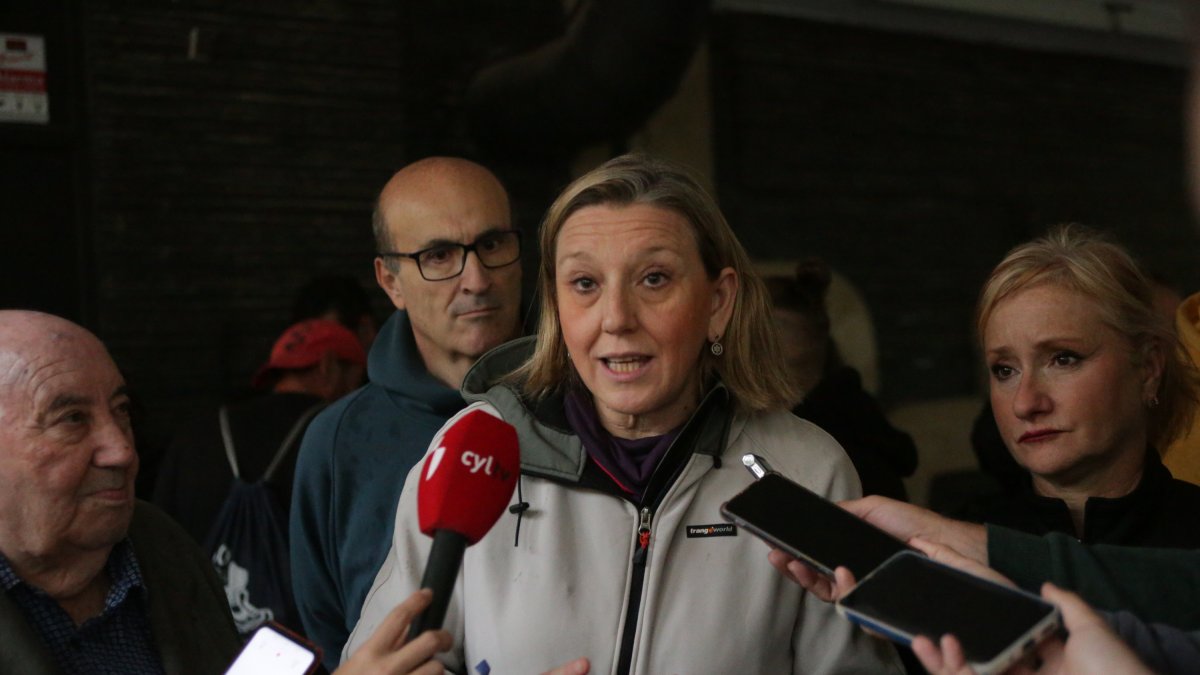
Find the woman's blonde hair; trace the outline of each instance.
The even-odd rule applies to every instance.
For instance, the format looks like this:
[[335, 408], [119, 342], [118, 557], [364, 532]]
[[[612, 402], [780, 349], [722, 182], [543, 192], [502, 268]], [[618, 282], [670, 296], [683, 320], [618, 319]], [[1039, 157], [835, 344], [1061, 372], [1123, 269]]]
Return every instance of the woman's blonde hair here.
[[686, 170], [664, 161], [633, 154], [616, 157], [572, 182], [551, 205], [540, 227], [540, 259], [539, 282], [541, 314], [533, 356], [514, 376], [522, 381], [525, 393], [535, 399], [543, 397], [576, 377], [568, 356], [558, 317], [555, 279], [557, 238], [566, 220], [577, 211], [590, 206], [646, 204], [680, 214], [690, 226], [709, 280], [715, 280], [724, 268], [733, 268], [739, 280], [729, 326], [720, 340], [725, 349], [722, 356], [714, 356], [706, 348], [699, 357], [702, 383], [706, 390], [718, 377], [732, 393], [736, 406], [744, 412], [786, 408], [796, 398], [793, 385], [787, 379], [771, 317], [771, 306], [763, 284], [752, 269], [749, 258], [712, 198]]
[[1094, 302], [1102, 322], [1130, 341], [1135, 362], [1141, 364], [1151, 346], [1158, 345], [1164, 356], [1164, 366], [1157, 393], [1158, 405], [1150, 403], [1147, 427], [1149, 443], [1162, 450], [1190, 427], [1198, 398], [1196, 369], [1172, 329], [1170, 322], [1154, 308], [1152, 284], [1125, 248], [1098, 233], [1073, 223], [1053, 227], [1047, 235], [1014, 248], [994, 269], [981, 291], [976, 316], [976, 325], [981, 346], [987, 324], [999, 303], [1020, 291], [1036, 285], [1053, 284], [1084, 295]]

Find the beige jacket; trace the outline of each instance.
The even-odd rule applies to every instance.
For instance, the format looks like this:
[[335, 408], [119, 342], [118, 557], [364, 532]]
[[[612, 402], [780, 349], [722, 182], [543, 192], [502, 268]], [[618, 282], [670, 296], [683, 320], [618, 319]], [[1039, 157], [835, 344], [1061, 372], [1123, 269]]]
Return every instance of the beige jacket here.
[[[859, 485], [851, 463], [835, 440], [810, 423], [785, 412], [732, 419], [722, 406], [702, 406], [689, 425], [703, 425], [689, 459], [654, 513], [631, 665], [631, 673], [880, 673], [900, 670], [892, 647], [865, 635], [835, 613], [834, 607], [808, 596], [768, 565], [766, 544], [743, 530], [734, 536], [688, 537], [688, 527], [724, 523], [718, 507], [753, 481], [739, 460], [747, 451], [761, 455], [779, 472], [832, 500], [858, 496]], [[473, 370], [463, 391], [468, 397], [482, 399], [462, 412], [483, 408], [517, 426], [522, 452], [521, 496], [530, 504], [514, 546], [517, 516], [507, 513], [477, 545], [468, 548], [445, 623], [456, 644], [444, 660], [451, 671], [474, 674], [484, 660], [496, 675], [539, 673], [581, 655], [591, 659], [592, 673], [614, 673], [620, 651], [640, 515], [638, 507], [616, 496], [571, 486], [581, 476], [586, 455], [576, 435], [539, 423], [506, 386], [494, 387], [482, 395], [471, 387], [485, 388], [489, 380]], [[416, 490], [421, 464], [409, 475], [399, 503], [393, 544], [344, 653], [347, 657], [370, 636], [388, 611], [418, 587], [431, 541], [418, 531]], [[430, 446], [438, 447], [441, 431]]]

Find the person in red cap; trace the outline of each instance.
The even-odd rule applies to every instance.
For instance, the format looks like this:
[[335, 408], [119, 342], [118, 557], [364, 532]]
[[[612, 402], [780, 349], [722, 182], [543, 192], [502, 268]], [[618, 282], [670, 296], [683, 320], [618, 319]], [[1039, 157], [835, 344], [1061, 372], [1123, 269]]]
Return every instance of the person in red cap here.
[[336, 400], [362, 384], [366, 360], [365, 352], [357, 336], [335, 321], [323, 319], [310, 319], [295, 324], [287, 329], [275, 343], [269, 359], [254, 376], [251, 384], [257, 389], [270, 389], [276, 393], [305, 393], [329, 401]]
[[[284, 536], [299, 440], [312, 417], [328, 404], [362, 384], [367, 356], [356, 335], [334, 320], [310, 319], [289, 326], [275, 342], [268, 359], [252, 377], [252, 386], [262, 394], [222, 405], [219, 411], [208, 411], [174, 437], [165, 454], [155, 484], [153, 501], [181, 524], [197, 543], [205, 547], [226, 582], [230, 604], [240, 631], [246, 633], [268, 618], [299, 628], [289, 587], [269, 604], [228, 586], [249, 576], [247, 562], [218, 550], [228, 519], [222, 513], [236, 478], [248, 486], [262, 481], [271, 500], [278, 504]], [[277, 559], [287, 560], [286, 542], [278, 555]]]

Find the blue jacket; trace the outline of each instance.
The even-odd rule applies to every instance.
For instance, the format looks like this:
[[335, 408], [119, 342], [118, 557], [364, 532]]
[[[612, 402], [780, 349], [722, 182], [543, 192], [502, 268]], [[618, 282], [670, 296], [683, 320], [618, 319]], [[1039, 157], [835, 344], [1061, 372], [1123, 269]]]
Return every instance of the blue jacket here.
[[407, 312], [397, 311], [382, 328], [368, 355], [368, 384], [323, 410], [308, 427], [298, 455], [290, 516], [290, 554], [296, 605], [308, 637], [324, 650], [324, 664], [332, 671], [338, 663], [343, 646], [358, 619], [364, 599], [389, 549], [399, 496], [409, 470], [422, 457], [435, 433], [466, 404], [460, 394], [429, 374], [418, 351]]

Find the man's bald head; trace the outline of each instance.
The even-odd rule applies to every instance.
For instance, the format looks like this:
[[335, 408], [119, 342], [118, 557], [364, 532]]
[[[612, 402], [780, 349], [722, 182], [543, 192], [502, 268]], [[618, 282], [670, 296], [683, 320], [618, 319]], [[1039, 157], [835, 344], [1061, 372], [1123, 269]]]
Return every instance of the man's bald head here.
[[38, 356], [60, 351], [73, 347], [81, 347], [88, 351], [100, 351], [108, 358], [107, 351], [97, 337], [79, 325], [60, 317], [36, 311], [22, 310], [0, 310], [0, 388], [6, 388], [34, 375], [27, 370], [39, 361]]
[[465, 159], [449, 157], [430, 157], [412, 163], [395, 173], [380, 192], [373, 216], [373, 230], [378, 252], [392, 251], [396, 245], [394, 234], [398, 229], [407, 229], [410, 219], [430, 210], [448, 209], [465, 199], [477, 202], [498, 213], [503, 213], [503, 226], [507, 228], [512, 220], [507, 193], [497, 177], [485, 167]]
[[[457, 389], [465, 372], [480, 354], [519, 334], [520, 284], [520, 236], [513, 228], [508, 196], [497, 178], [484, 167], [463, 159], [436, 157], [418, 161], [397, 172], [380, 192], [374, 222], [380, 255], [375, 260], [376, 280], [398, 310], [406, 311], [418, 350], [429, 372], [448, 386]], [[435, 265], [432, 271], [422, 268], [423, 263]], [[490, 257], [499, 249], [503, 259]], [[449, 268], [436, 267], [449, 261]]]

